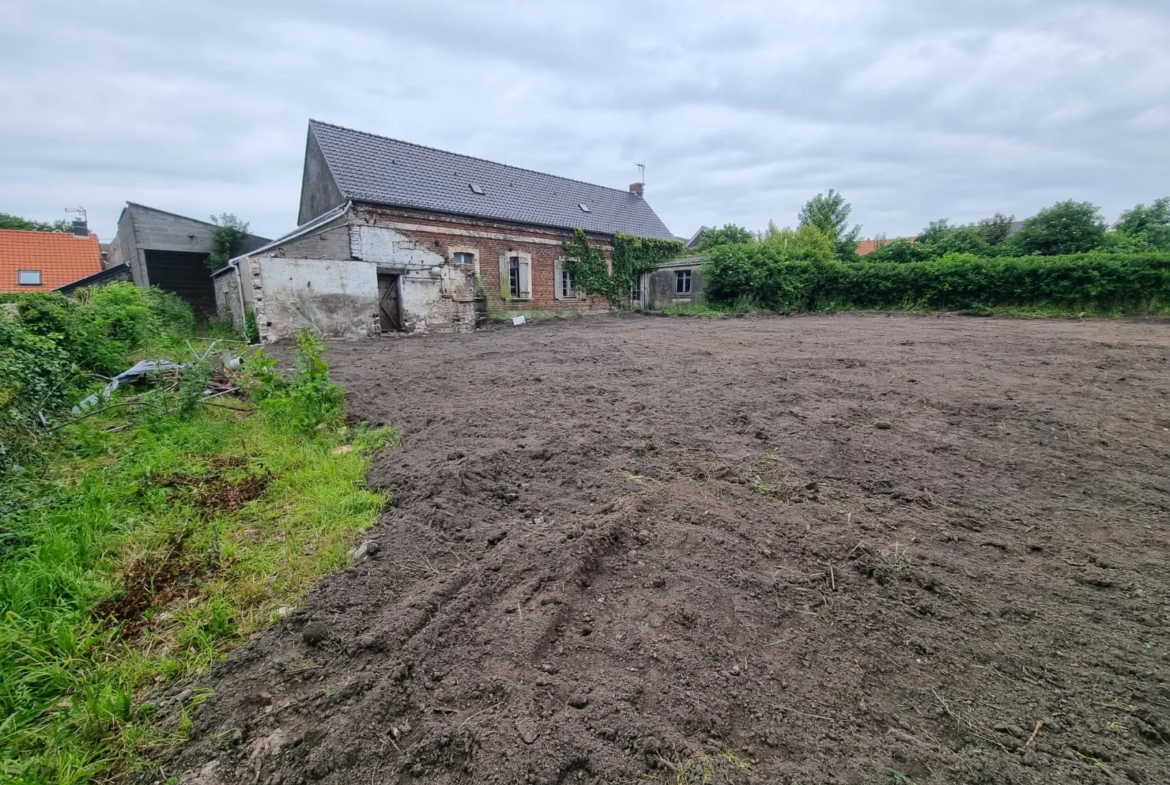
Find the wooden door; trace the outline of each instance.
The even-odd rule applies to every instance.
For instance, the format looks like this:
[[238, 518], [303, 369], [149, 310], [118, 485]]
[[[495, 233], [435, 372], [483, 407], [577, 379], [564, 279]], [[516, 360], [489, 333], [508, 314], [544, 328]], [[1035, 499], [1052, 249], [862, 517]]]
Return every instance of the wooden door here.
[[399, 291], [399, 276], [395, 274], [378, 273], [379, 302], [379, 314], [380, 328], [382, 332], [395, 332], [401, 330], [401, 313]]

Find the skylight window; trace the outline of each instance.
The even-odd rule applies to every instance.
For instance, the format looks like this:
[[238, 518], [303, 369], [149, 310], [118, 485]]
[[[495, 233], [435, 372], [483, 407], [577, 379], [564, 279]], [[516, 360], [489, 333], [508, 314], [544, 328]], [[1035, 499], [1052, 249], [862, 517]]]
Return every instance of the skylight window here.
[[590, 213], [591, 211], [588, 205], [584, 203], [579, 203], [579, 206], [582, 211], [586, 213]]
[[484, 195], [485, 191], [481, 185], [472, 182], [469, 186], [472, 192], [478, 195]]

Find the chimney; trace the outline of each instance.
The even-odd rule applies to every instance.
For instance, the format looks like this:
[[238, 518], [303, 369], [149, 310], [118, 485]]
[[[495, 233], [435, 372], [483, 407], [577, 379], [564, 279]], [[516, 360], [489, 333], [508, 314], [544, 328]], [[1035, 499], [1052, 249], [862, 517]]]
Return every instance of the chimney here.
[[634, 195], [641, 197], [644, 195], [644, 184], [642, 182], [630, 184], [629, 188], [629, 192]]
[[72, 220], [72, 232], [75, 237], [88, 239], [89, 235], [89, 232], [86, 220], [81, 218]]

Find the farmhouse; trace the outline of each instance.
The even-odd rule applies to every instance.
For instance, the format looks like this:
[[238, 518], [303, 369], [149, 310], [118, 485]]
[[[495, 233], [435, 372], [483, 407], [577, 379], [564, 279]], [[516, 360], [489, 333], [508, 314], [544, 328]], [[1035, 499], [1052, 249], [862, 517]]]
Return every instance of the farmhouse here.
[[622, 191], [413, 144], [310, 120], [305, 154], [298, 229], [235, 260], [214, 276], [219, 313], [241, 328], [247, 312], [254, 312], [261, 339], [277, 341], [308, 325], [327, 336], [357, 338], [385, 332], [469, 331], [483, 312], [588, 311], [608, 308], [606, 300], [577, 291], [571, 273], [561, 267], [562, 243], [579, 228], [609, 255], [615, 233], [670, 240], [674, 237], [645, 200], [640, 182]]

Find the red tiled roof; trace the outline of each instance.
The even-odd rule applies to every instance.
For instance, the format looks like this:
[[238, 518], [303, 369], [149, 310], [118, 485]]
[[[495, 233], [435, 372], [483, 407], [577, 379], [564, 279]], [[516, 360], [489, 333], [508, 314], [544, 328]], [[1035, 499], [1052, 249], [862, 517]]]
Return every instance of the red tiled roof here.
[[[15, 230], [0, 230], [0, 292], [48, 291], [101, 271], [101, 257], [98, 238], [94, 233], [83, 239], [70, 233]], [[18, 280], [19, 271], [40, 271], [41, 285], [19, 285]]]
[[[877, 250], [884, 245], [888, 244], [893, 241], [888, 239], [886, 240], [859, 240], [856, 253], [860, 256], [864, 256]], [[915, 241], [916, 237], [909, 237], [907, 238], [893, 238], [896, 239], [907, 239], [911, 242]]]

